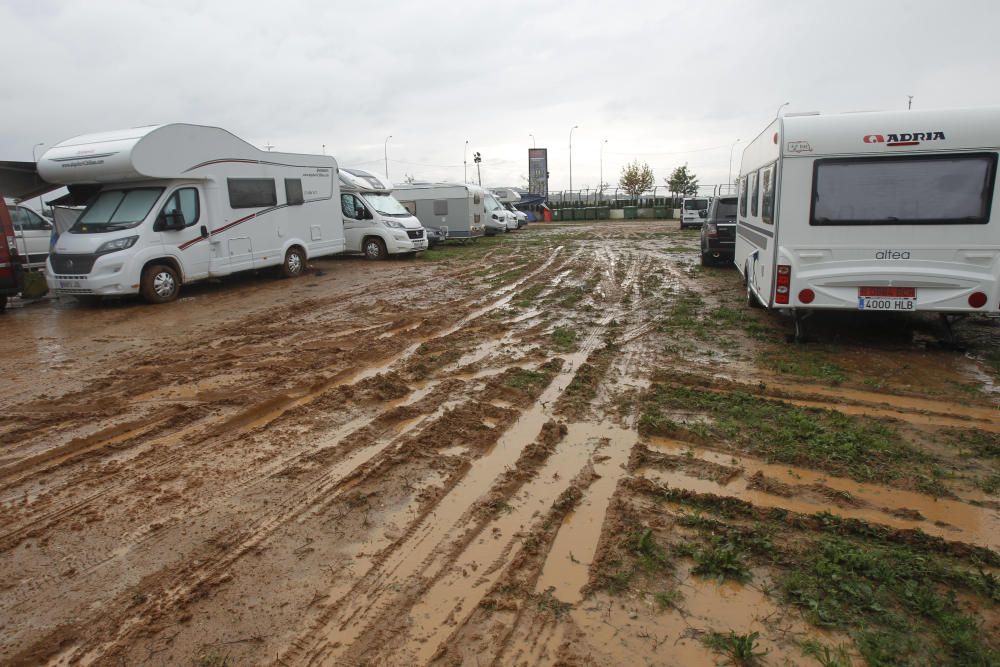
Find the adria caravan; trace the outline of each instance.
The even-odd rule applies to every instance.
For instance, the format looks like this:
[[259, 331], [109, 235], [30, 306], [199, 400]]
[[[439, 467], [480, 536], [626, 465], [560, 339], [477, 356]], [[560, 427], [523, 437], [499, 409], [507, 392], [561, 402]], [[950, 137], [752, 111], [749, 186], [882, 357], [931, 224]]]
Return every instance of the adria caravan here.
[[394, 192], [399, 201], [417, 218], [425, 228], [445, 229], [448, 239], [468, 239], [483, 236], [485, 232], [484, 190], [477, 186], [466, 184], [415, 182], [394, 185]]
[[263, 152], [221, 128], [184, 124], [168, 124], [80, 136], [61, 143], [46, 151], [38, 164], [38, 173], [48, 182], [70, 186], [70, 192], [88, 200], [87, 207], [66, 233], [60, 234], [47, 262], [47, 278], [52, 292], [89, 298], [140, 293], [148, 302], [161, 303], [175, 299], [182, 284], [244, 270], [278, 266], [287, 277], [301, 274], [308, 258], [342, 252], [345, 246], [336, 162], [331, 156]]
[[748, 302], [792, 312], [797, 316], [812, 309], [915, 312], [928, 310], [942, 315], [994, 311], [1000, 307], [1000, 214], [994, 196], [1000, 140], [1000, 109], [882, 112], [830, 115], [788, 115], [775, 120], [744, 150], [740, 172], [735, 262], [746, 283]]

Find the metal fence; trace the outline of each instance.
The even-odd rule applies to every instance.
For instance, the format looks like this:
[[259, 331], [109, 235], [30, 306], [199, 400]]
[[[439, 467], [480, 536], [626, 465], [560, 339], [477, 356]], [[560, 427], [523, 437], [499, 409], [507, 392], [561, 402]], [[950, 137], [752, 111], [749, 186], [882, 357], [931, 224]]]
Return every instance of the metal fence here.
[[[643, 208], [662, 206], [679, 209], [684, 196], [679, 194], [670, 192], [667, 186], [656, 186], [652, 189], [644, 192], [636, 198], [619, 188], [549, 191], [546, 203], [557, 208], [577, 208], [597, 206], [607, 206], [613, 208], [622, 208], [626, 206], [636, 206]], [[699, 185], [698, 196], [721, 196], [735, 193], [735, 189], [729, 184], [720, 185]]]

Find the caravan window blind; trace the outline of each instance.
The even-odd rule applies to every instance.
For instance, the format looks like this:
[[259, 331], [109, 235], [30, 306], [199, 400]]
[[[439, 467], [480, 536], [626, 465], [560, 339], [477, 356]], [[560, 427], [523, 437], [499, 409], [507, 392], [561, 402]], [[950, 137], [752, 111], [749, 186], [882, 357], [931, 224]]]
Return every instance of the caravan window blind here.
[[276, 188], [274, 179], [246, 178], [229, 178], [227, 182], [230, 202], [230, 206], [235, 209], [242, 208], [253, 208], [273, 206], [277, 205]]
[[892, 156], [888, 157], [842, 158], [817, 160], [814, 166], [810, 224], [815, 226], [838, 225], [961, 224], [985, 224], [989, 221], [996, 175], [997, 153], [970, 153], [966, 154]]

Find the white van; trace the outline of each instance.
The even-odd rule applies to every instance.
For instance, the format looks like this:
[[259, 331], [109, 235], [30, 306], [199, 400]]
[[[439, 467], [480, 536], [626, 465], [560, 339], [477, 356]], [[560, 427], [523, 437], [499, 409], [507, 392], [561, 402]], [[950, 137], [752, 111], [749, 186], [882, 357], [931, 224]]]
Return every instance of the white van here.
[[175, 299], [182, 284], [244, 270], [278, 266], [287, 277], [302, 273], [309, 258], [345, 251], [336, 160], [328, 156], [263, 152], [223, 129], [185, 124], [168, 124], [80, 136], [63, 142], [46, 151], [37, 166], [41, 177], [51, 183], [69, 185], [71, 193], [89, 192], [89, 204], [67, 232], [60, 234], [48, 259], [47, 278], [52, 292], [92, 298], [140, 293], [148, 302], [161, 303]]
[[517, 224], [516, 217], [505, 208], [496, 198], [491, 192], [484, 192], [484, 207], [487, 218], [487, 225], [492, 221], [502, 228], [504, 232], [509, 232], [517, 228]]
[[425, 228], [445, 229], [448, 239], [467, 239], [481, 237], [485, 232], [484, 190], [478, 186], [467, 184], [415, 182], [396, 184], [393, 191], [398, 200], [415, 216]]
[[994, 197], [1000, 141], [1000, 109], [880, 112], [833, 115], [786, 115], [774, 121], [744, 150], [740, 172], [735, 263], [745, 279], [749, 303], [793, 312], [799, 334], [801, 314], [817, 308], [955, 314], [996, 311], [1000, 305], [1000, 205]]
[[368, 259], [383, 259], [392, 254], [413, 254], [427, 249], [428, 243], [424, 229], [418, 219], [393, 197], [391, 184], [364, 170], [341, 168], [339, 172], [341, 189], [341, 201], [347, 252], [363, 253]]
[[40, 269], [44, 267], [49, 253], [53, 224], [31, 209], [25, 206], [8, 204], [8, 208], [12, 221], [15, 234], [15, 244], [20, 255], [24, 260], [25, 268], [35, 268]]
[[683, 229], [690, 227], [699, 227], [703, 225], [706, 218], [709, 205], [709, 199], [705, 197], [691, 197], [689, 198], [684, 198], [682, 204], [682, 214], [680, 228]]

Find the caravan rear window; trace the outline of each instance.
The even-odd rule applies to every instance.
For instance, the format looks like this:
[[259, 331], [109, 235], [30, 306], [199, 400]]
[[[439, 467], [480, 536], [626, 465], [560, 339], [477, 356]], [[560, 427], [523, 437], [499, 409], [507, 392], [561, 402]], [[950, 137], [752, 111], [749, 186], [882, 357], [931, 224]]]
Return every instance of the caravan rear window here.
[[997, 165], [997, 153], [976, 153], [957, 155], [824, 159], [815, 161], [810, 224], [816, 226], [837, 225], [960, 224], [985, 224], [989, 222]]
[[252, 208], [273, 206], [277, 205], [276, 188], [274, 179], [246, 178], [229, 178], [227, 182], [230, 202], [230, 206], [235, 209], [242, 208]]

